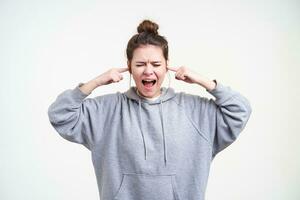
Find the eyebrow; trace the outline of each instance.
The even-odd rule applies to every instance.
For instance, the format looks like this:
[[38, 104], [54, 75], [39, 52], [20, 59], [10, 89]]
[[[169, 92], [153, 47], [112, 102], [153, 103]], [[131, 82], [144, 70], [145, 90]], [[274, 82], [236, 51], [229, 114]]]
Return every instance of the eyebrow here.
[[[161, 63], [161, 61], [153, 61], [150, 63]], [[142, 61], [138, 61], [135, 63], [147, 63], [143, 61]]]

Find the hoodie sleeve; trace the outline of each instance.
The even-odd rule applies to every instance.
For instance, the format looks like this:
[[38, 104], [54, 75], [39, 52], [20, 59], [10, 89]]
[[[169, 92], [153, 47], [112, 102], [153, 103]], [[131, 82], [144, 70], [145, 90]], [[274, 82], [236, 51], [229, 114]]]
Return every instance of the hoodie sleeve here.
[[204, 134], [212, 145], [212, 157], [227, 147], [236, 140], [238, 136], [242, 131], [246, 125], [252, 111], [249, 101], [246, 98], [236, 91], [232, 90], [230, 87], [222, 85], [222, 84], [216, 81], [217, 85], [212, 91], [205, 90], [215, 97], [215, 100], [204, 97], [193, 95], [189, 95], [188, 109], [187, 109], [190, 113], [193, 121], [198, 127], [202, 134]]
[[67, 140], [76, 143], [83, 145], [90, 150], [95, 142], [98, 141], [101, 135], [101, 130], [103, 130], [103, 126], [106, 116], [107, 116], [103, 108], [107, 103], [104, 98], [100, 96], [96, 98], [86, 98], [89, 94], [88, 95], [82, 92], [79, 88], [80, 84], [73, 89], [69, 89], [59, 94], [55, 101], [49, 106], [48, 111], [48, 116], [51, 124], [60, 135]]

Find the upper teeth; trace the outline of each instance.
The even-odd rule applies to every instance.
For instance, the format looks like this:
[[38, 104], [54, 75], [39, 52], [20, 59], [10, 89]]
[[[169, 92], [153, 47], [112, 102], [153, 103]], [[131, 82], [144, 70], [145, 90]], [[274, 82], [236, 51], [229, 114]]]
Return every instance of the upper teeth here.
[[155, 81], [153, 80], [143, 80], [149, 82]]

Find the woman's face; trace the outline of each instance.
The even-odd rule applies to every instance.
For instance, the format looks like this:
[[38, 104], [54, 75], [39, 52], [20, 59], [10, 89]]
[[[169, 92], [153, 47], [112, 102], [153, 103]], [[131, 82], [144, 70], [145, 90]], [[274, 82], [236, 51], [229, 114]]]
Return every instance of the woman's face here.
[[141, 95], [145, 97], [151, 98], [160, 95], [160, 89], [167, 71], [167, 62], [164, 57], [161, 47], [147, 44], [140, 47], [134, 50], [133, 57], [131, 63], [131, 67], [130, 67], [133, 78], [135, 81], [138, 90]]

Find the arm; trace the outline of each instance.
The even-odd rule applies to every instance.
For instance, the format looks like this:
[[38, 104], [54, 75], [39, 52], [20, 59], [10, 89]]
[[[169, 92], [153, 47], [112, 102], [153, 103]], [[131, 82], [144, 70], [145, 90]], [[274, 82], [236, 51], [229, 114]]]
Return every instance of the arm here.
[[[76, 88], [67, 90], [61, 93], [52, 104], [48, 107], [48, 114], [49, 120], [51, 124], [60, 135], [64, 138], [72, 142], [78, 143], [83, 145], [89, 149], [91, 149], [94, 140], [97, 136], [92, 124], [95, 124], [95, 117], [99, 111], [99, 107], [95, 99], [89, 98], [85, 99], [88, 95], [79, 90], [79, 84]], [[101, 125], [101, 123], [98, 124]]]
[[244, 96], [228, 87], [218, 83], [217, 84], [216, 88], [212, 90], [206, 90], [215, 97], [215, 100], [202, 98], [201, 101], [201, 109], [200, 120], [203, 125], [203, 131], [208, 133], [212, 142], [213, 148], [213, 157], [218, 153], [234, 142], [245, 127], [251, 115], [252, 109], [248, 100]]
[[89, 149], [91, 149], [95, 142], [99, 140], [102, 134], [101, 131], [105, 123], [111, 116], [110, 108], [114, 105], [117, 100], [117, 96], [113, 94], [109, 95], [100, 96], [96, 98], [86, 98], [97, 87], [115, 82], [118, 82], [123, 79], [121, 73], [127, 71], [127, 68], [113, 68], [89, 81], [85, 84], [81, 83], [73, 89], [66, 90], [60, 94], [52, 104], [48, 107], [48, 116], [51, 124], [62, 137], [72, 142], [82, 144]]
[[185, 67], [176, 68], [174, 67], [167, 67], [176, 73], [176, 79], [184, 81], [188, 83], [195, 83], [205, 88], [207, 92], [214, 96], [215, 100], [195, 95], [184, 95], [184, 105], [187, 113], [199, 128], [201, 132], [205, 134], [206, 138], [210, 141], [212, 148], [212, 158], [218, 153], [234, 142], [246, 125], [249, 119], [252, 110], [249, 102], [246, 98], [236, 91], [233, 90], [229, 87], [223, 85], [214, 80], [212, 81], [192, 71]]

